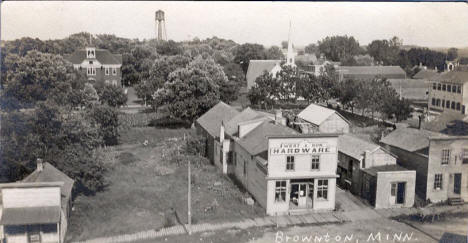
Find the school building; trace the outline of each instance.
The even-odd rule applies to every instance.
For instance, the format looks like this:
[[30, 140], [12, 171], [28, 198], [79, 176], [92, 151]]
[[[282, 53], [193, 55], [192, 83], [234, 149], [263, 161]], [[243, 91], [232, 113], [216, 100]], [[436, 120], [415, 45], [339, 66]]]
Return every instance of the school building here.
[[344, 134], [339, 137], [338, 144], [338, 174], [339, 176], [338, 183], [342, 188], [349, 189], [352, 193], [365, 199], [376, 208], [412, 207], [414, 203], [415, 189], [416, 171], [407, 169], [397, 165], [397, 157], [385, 149], [375, 144], [356, 137], [350, 134]]
[[468, 201], [468, 136], [450, 136], [425, 130], [410, 128], [399, 128], [394, 131], [382, 139], [381, 142], [390, 151], [398, 156], [398, 164], [409, 169], [416, 170], [416, 192], [422, 199], [437, 202], [447, 201], [452, 204], [462, 203]]

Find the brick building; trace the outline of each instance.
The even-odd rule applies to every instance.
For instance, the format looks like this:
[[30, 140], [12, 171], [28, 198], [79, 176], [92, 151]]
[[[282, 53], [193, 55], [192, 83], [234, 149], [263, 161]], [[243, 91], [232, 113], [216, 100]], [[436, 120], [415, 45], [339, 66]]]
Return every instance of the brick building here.
[[98, 49], [95, 47], [90, 45], [84, 49], [76, 51], [70, 55], [66, 55], [64, 58], [71, 62], [76, 70], [79, 70], [85, 74], [90, 81], [95, 82], [103, 82], [107, 84], [122, 86], [122, 77], [121, 73], [122, 59], [122, 55], [118, 54], [111, 54], [108, 50], [102, 49]]

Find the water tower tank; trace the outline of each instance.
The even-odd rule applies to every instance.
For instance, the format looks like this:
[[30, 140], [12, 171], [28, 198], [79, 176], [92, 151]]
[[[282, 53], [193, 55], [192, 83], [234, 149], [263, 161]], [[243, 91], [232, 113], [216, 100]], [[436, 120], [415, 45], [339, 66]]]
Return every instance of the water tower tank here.
[[164, 12], [161, 10], [159, 10], [155, 12], [155, 17], [156, 21], [164, 21]]

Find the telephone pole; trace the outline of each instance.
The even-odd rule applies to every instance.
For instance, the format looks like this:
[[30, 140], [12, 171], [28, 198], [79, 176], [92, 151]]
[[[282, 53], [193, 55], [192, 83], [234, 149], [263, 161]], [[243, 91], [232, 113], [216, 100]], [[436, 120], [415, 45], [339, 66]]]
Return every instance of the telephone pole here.
[[[188, 234], [191, 235], [191, 161], [189, 158], [188, 165]], [[184, 143], [186, 139], [185, 133], [184, 134]]]

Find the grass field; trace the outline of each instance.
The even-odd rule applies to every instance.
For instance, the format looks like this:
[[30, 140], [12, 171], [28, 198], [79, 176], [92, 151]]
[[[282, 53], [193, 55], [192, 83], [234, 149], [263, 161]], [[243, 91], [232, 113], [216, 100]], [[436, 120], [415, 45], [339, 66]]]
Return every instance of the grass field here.
[[[263, 216], [263, 210], [257, 206], [252, 207], [243, 203], [243, 199], [247, 195], [237, 188], [228, 178], [224, 176], [204, 158], [197, 156], [177, 156], [177, 146], [181, 146], [183, 134], [191, 132], [186, 129], [159, 129], [149, 127], [133, 128], [123, 133], [121, 139], [122, 145], [109, 147], [104, 150], [105, 155], [105, 163], [110, 170], [106, 177], [109, 183], [108, 189], [93, 196], [78, 196], [74, 202], [74, 209], [71, 214], [69, 230], [67, 236], [68, 240], [79, 240], [160, 228], [187, 221], [187, 160], [192, 160], [192, 223], [209, 222], [221, 220]], [[148, 145], [143, 145], [144, 140], [148, 140]]]

